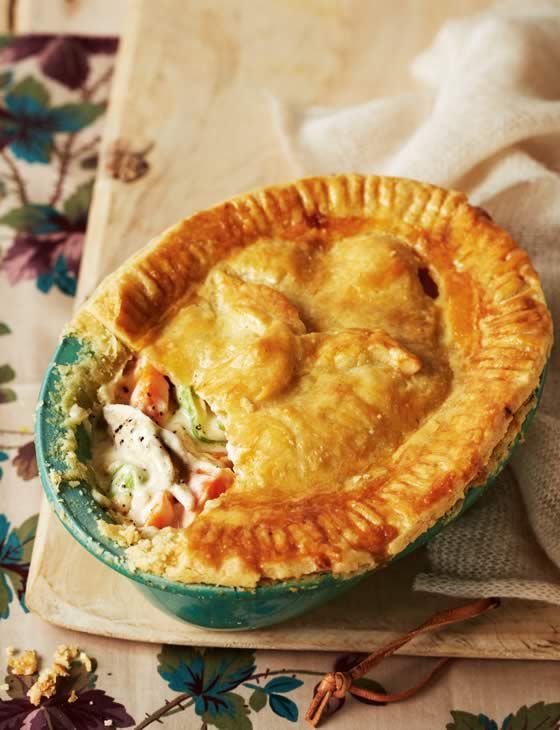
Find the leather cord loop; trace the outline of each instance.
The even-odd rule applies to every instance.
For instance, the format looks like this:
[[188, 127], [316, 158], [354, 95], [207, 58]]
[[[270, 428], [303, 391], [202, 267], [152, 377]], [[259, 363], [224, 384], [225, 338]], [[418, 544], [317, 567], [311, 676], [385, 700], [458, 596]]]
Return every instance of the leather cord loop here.
[[344, 672], [331, 672], [326, 674], [320, 685], [324, 689], [322, 690], [331, 692], [332, 696], [339, 698], [344, 697], [350, 689], [352, 685], [352, 679], [348, 673]]
[[438, 670], [448, 662], [451, 658], [442, 658], [423, 679], [414, 686], [396, 693], [390, 694], [379, 693], [353, 685], [353, 682], [363, 677], [375, 666], [402, 646], [417, 636], [441, 627], [477, 617], [500, 604], [497, 597], [479, 600], [462, 606], [437, 613], [425, 622], [405, 635], [393, 641], [369, 655], [347, 672], [328, 672], [321, 681], [307, 711], [305, 718], [308, 723], [314, 727], [318, 725], [331, 697], [343, 699], [347, 693], [369, 700], [386, 703], [402, 701], [411, 697], [427, 685]]

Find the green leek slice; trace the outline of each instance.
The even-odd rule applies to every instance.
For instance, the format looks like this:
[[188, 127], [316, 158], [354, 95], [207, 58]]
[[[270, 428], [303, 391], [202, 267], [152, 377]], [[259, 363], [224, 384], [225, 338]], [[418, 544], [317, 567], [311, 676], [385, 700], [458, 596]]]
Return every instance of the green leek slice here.
[[201, 442], [211, 444], [226, 444], [223, 426], [221, 425], [217, 416], [212, 412], [207, 403], [196, 394], [192, 386], [185, 388], [181, 388], [178, 392], [178, 396], [180, 404], [185, 410], [189, 418], [191, 434], [194, 438]]
[[111, 478], [111, 491], [114, 492], [121, 489], [126, 489], [132, 492], [132, 491], [137, 485], [145, 482], [149, 476], [146, 470], [136, 466], [128, 464], [122, 464], [113, 471]]

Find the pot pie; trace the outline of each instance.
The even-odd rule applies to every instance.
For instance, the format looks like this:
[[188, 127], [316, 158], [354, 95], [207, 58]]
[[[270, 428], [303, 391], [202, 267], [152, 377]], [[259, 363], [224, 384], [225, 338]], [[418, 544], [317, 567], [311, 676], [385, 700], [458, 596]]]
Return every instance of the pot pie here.
[[123, 545], [130, 566], [177, 581], [254, 588], [260, 581], [289, 579], [324, 571], [345, 575], [384, 564], [461, 503], [466, 491], [486, 481], [519, 433], [526, 414], [535, 406], [535, 393], [552, 344], [552, 326], [540, 284], [527, 254], [480, 209], [470, 206], [463, 194], [404, 179], [342, 175], [307, 179], [241, 196], [184, 220], [160, 236], [108, 277], [79, 313], [70, 329], [96, 352], [103, 382], [89, 407], [72, 406], [70, 420], [87, 423], [93, 441], [90, 470], [95, 476], [94, 495], [111, 517], [101, 523], [102, 532]]

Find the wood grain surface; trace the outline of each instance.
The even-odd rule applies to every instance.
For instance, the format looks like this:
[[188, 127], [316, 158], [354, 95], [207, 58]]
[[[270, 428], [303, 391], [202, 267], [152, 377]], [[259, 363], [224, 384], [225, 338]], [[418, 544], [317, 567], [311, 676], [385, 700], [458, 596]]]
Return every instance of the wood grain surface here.
[[[42, 511], [26, 599], [31, 610], [46, 620], [68, 628], [111, 637], [158, 643], [268, 649], [288, 649], [332, 651], [370, 651], [419, 624], [437, 610], [467, 601], [412, 592], [411, 585], [415, 575], [425, 564], [425, 554], [420, 551], [371, 576], [347, 594], [303, 616], [267, 629], [229, 632], [204, 630], [179, 621], [151, 606], [133, 584], [88, 554], [62, 527], [44, 503]], [[508, 600], [498, 609], [479, 619], [418, 637], [397, 652], [404, 655], [542, 659], [560, 659], [560, 609], [545, 604]]]
[[[408, 66], [418, 52], [429, 45], [442, 22], [450, 16], [472, 12], [488, 4], [488, 0], [337, 0], [172, 0], [131, 0], [128, 18], [106, 126], [103, 165], [98, 176], [78, 296], [82, 300], [102, 277], [156, 234], [183, 217], [233, 195], [262, 185], [288, 180], [297, 175], [278, 140], [272, 118], [270, 95], [292, 104], [344, 105], [368, 100], [376, 96], [395, 94], [414, 85]], [[132, 184], [112, 179], [106, 169], [118, 140], [132, 152], [147, 151], [148, 173]]]
[[[197, 210], [254, 187], [291, 178], [295, 173], [276, 137], [270, 110], [270, 94], [292, 104], [344, 105], [414, 87], [408, 70], [411, 59], [431, 42], [438, 27], [449, 17], [475, 11], [488, 4], [487, 0], [394, 0], [390, 4], [376, 0], [193, 0], [130, 0], [105, 135], [78, 295], [82, 301], [106, 274], [167, 226]], [[80, 631], [151, 642], [267, 648], [335, 650], [367, 650], [408, 629], [451, 600], [411, 592], [411, 581], [425, 559], [421, 553], [376, 574], [346, 596], [299, 619], [262, 631], [228, 633], [203, 631], [169, 618], [150, 606], [131, 583], [102, 565], [78, 546], [43, 505], [26, 598], [32, 610], [49, 621]], [[411, 654], [542, 659], [560, 659], [560, 609], [542, 604], [506, 600], [501, 609], [473, 623], [421, 637], [403, 650]]]

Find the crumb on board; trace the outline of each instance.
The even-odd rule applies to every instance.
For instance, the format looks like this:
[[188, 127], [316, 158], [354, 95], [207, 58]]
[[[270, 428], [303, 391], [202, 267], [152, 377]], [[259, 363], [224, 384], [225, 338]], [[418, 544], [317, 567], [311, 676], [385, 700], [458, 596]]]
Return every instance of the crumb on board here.
[[77, 657], [79, 652], [76, 646], [59, 645], [53, 657], [53, 668], [57, 669], [59, 675], [64, 676], [68, 675], [72, 662]]
[[[38, 706], [43, 698], [47, 699], [55, 695], [58, 677], [64, 677], [69, 676], [73, 661], [78, 660], [89, 673], [93, 670], [93, 664], [91, 659], [85, 652], [80, 650], [75, 646], [60, 645], [54, 653], [52, 666], [40, 671], [35, 681], [28, 690], [27, 695], [31, 704]], [[10, 673], [21, 676], [30, 676], [36, 674], [39, 668], [39, 662], [36, 650], [28, 650], [18, 653], [10, 646], [6, 651], [7, 659], [7, 666]], [[78, 698], [77, 694], [73, 689], [67, 701], [73, 704]], [[5, 685], [4, 689], [9, 689], [9, 685]]]
[[36, 706], [40, 704], [42, 698], [50, 698], [55, 694], [57, 677], [60, 675], [54, 668], [50, 668], [41, 671], [35, 683], [30, 688], [27, 693], [30, 703]]
[[11, 646], [6, 650], [7, 658], [7, 668], [11, 673], [22, 676], [29, 676], [35, 674], [38, 670], [38, 659], [37, 652], [31, 649], [18, 653]]

